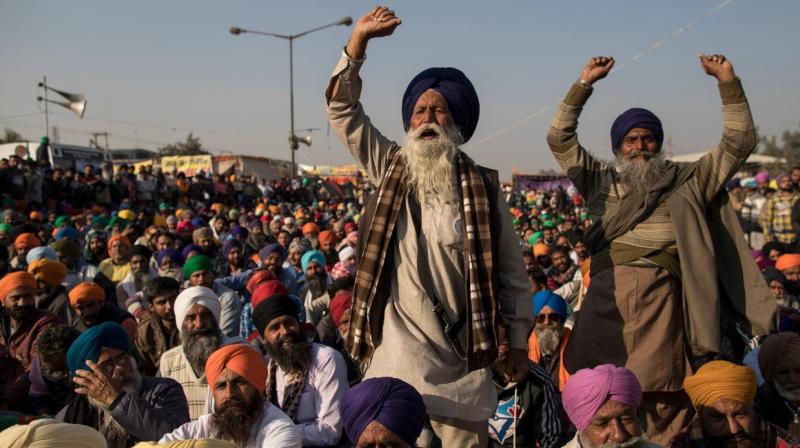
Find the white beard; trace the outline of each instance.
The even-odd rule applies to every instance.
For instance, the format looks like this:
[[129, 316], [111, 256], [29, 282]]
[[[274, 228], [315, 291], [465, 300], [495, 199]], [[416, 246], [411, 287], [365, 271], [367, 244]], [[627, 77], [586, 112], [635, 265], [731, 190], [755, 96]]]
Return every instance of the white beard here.
[[[463, 138], [455, 126], [443, 127], [435, 123], [421, 125], [415, 129], [409, 131], [401, 153], [406, 161], [405, 179], [408, 183], [410, 191], [414, 192], [418, 195], [423, 195], [427, 193], [450, 195], [454, 195], [453, 182], [455, 157], [458, 151], [458, 146], [463, 142]], [[438, 134], [434, 139], [427, 140], [419, 137], [425, 132], [431, 130]]]
[[[618, 174], [620, 182], [626, 191], [646, 190], [661, 179], [667, 166], [664, 152], [659, 151], [656, 155], [646, 151], [643, 151], [635, 154], [630, 154], [625, 157], [619, 155], [611, 164]], [[646, 159], [638, 163], [631, 160], [635, 155], [642, 155]]]
[[790, 402], [795, 403], [800, 402], [800, 389], [796, 387], [790, 388], [779, 383], [775, 380], [774, 385], [775, 389], [781, 397]]

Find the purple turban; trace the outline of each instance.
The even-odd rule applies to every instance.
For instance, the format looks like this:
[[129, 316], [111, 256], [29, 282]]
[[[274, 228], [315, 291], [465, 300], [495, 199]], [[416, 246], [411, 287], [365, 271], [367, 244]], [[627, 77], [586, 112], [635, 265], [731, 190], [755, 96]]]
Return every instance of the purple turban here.
[[194, 244], [187, 244], [183, 249], [181, 253], [181, 254], [184, 259], [188, 258], [188, 255], [192, 252], [202, 253], [203, 251], [201, 247]]
[[623, 139], [630, 130], [636, 128], [643, 128], [651, 130], [655, 135], [659, 148], [662, 146], [664, 135], [662, 125], [658, 117], [650, 111], [642, 108], [631, 108], [619, 115], [612, 125], [610, 133], [613, 153], [617, 154], [622, 145]]
[[348, 437], [353, 444], [357, 444], [358, 440], [368, 425], [376, 420], [410, 445], [414, 445], [422, 430], [427, 417], [426, 408], [421, 396], [412, 386], [399, 379], [387, 377], [368, 379], [346, 391], [341, 402], [341, 417], [344, 429]]
[[225, 240], [222, 246], [222, 254], [227, 257], [230, 251], [235, 247], [239, 248], [241, 252], [243, 248], [241, 242], [234, 238], [230, 238]]
[[174, 263], [180, 266], [184, 265], [184, 258], [180, 252], [173, 248], [167, 248], [167, 249], [160, 250], [156, 256], [156, 259], [160, 268], [162, 260], [166, 257], [170, 258]]
[[280, 256], [281, 261], [286, 259], [286, 253], [284, 248], [280, 244], [276, 243], [272, 243], [264, 247], [259, 253], [259, 257], [262, 262], [270, 255], [277, 252]]
[[417, 75], [409, 84], [404, 94], [402, 104], [402, 114], [405, 131], [409, 130], [413, 110], [420, 96], [429, 89], [433, 89], [443, 96], [447, 103], [449, 112], [466, 143], [471, 138], [477, 126], [479, 117], [480, 107], [477, 94], [471, 82], [460, 70], [449, 67], [433, 67], [425, 70]]
[[230, 234], [234, 237], [236, 237], [247, 238], [249, 234], [249, 231], [244, 227], [237, 225], [233, 225], [230, 231]]
[[604, 364], [591, 369], [582, 369], [573, 374], [567, 382], [563, 390], [562, 397], [563, 406], [568, 416], [579, 431], [585, 430], [589, 425], [595, 414], [609, 399], [632, 406], [638, 410], [642, 400], [642, 388], [636, 376], [628, 369], [608, 364]]

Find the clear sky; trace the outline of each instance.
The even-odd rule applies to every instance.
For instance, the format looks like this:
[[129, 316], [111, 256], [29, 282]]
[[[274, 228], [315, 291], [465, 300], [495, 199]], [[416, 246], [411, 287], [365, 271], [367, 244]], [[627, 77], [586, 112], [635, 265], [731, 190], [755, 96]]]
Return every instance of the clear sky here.
[[[727, 54], [744, 83], [758, 127], [763, 134], [777, 134], [800, 123], [800, 3], [796, 0], [678, 0], [530, 1], [397, 1], [388, 3], [403, 21], [393, 36], [372, 41], [362, 75], [364, 81], [363, 104], [381, 131], [399, 141], [403, 136], [399, 102], [409, 79], [428, 66], [454, 66], [463, 70], [476, 86], [481, 102], [481, 120], [467, 150], [479, 163], [499, 169], [503, 178], [510, 178], [513, 165], [525, 173], [557, 167], [545, 144], [546, 130], [554, 108], [590, 56], [601, 54], [615, 56], [622, 67], [597, 84], [578, 131], [585, 146], [602, 156], [610, 156], [608, 130], [616, 115], [630, 106], [646, 106], [660, 116], [677, 154], [700, 151], [716, 145], [722, 126], [715, 83], [702, 72], [695, 57], [699, 52]], [[224, 151], [288, 159], [288, 42], [256, 35], [233, 36], [227, 32], [230, 25], [283, 34], [298, 33], [349, 15], [356, 19], [375, 4], [362, 1], [114, 1], [0, 0], [0, 127], [10, 127], [35, 140], [44, 133], [44, 120], [37, 101], [37, 83], [44, 74], [54, 88], [87, 94], [88, 106], [84, 120], [59, 107], [51, 108], [51, 125], [58, 125], [63, 143], [88, 144], [89, 131], [109, 132], [110, 148], [151, 148], [183, 139], [191, 129], [212, 152]], [[297, 161], [308, 164], [351, 163], [351, 157], [334, 136], [327, 137], [323, 92], [351, 28], [334, 26], [295, 41], [295, 128], [315, 128], [312, 147], [301, 146]]]

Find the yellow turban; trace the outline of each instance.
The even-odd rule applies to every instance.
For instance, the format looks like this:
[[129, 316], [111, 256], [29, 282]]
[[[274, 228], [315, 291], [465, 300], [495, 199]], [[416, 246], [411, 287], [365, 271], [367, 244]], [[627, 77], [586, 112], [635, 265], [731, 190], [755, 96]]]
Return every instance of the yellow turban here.
[[44, 258], [36, 260], [29, 264], [27, 271], [39, 280], [42, 280], [54, 286], [61, 284], [68, 273], [65, 265], [61, 263]]
[[135, 445], [133, 448], [212, 448], [236, 448], [231, 442], [214, 439], [190, 439], [188, 440], [182, 440], [162, 443], [150, 442], [141, 442]]
[[96, 430], [88, 426], [83, 425], [66, 423], [52, 419], [39, 419], [25, 425], [15, 425], [0, 433], [0, 446], [8, 448], [56, 448], [66, 446], [73, 448], [105, 448], [107, 444], [105, 438]]
[[727, 361], [716, 360], [703, 365], [695, 374], [686, 378], [683, 383], [683, 387], [689, 396], [695, 409], [710, 405], [723, 397], [743, 402], [749, 405], [753, 405], [757, 389], [756, 378], [754, 373], [749, 367], [737, 365]]

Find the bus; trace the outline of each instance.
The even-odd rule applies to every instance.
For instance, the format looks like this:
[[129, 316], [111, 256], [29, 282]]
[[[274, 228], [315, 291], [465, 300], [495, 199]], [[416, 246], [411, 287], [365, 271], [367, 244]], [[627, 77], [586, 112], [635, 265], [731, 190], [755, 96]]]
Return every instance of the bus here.
[[15, 154], [24, 160], [36, 160], [40, 157], [44, 158], [53, 168], [69, 169], [70, 167], [81, 172], [86, 165], [98, 167], [106, 163], [111, 164], [113, 159], [107, 152], [101, 149], [74, 145], [69, 145], [58, 143], [51, 143], [48, 148], [47, 153], [41, 155], [37, 153], [40, 143], [31, 141], [25, 141], [21, 142], [0, 144], [0, 159], [6, 159]]

